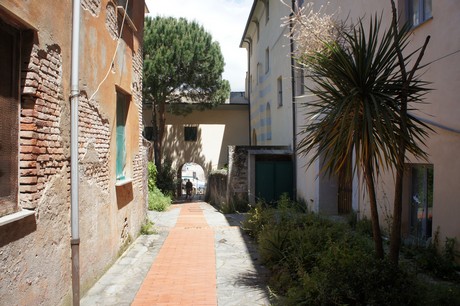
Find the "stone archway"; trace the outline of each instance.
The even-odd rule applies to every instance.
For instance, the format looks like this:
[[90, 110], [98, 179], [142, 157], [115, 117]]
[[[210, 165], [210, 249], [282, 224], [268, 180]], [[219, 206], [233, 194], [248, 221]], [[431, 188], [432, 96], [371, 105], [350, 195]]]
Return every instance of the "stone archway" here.
[[194, 187], [194, 195], [198, 196], [200, 199], [204, 198], [205, 193], [207, 185], [207, 177], [204, 168], [200, 165], [194, 162], [186, 162], [178, 167], [177, 174], [177, 178], [179, 183], [177, 189], [178, 198], [185, 197], [185, 184], [187, 180], [191, 181]]

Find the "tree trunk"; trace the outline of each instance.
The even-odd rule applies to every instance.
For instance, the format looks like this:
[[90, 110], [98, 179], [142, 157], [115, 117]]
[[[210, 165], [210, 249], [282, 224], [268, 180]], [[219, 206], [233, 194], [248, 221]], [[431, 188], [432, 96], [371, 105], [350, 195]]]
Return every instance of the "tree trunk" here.
[[371, 160], [367, 160], [365, 167], [365, 178], [369, 195], [370, 200], [371, 216], [373, 232], [373, 238], [375, 247], [376, 257], [380, 259], [384, 259], [383, 243], [380, 229], [378, 211], [376, 198], [375, 187], [372, 173], [372, 169]]
[[[401, 241], [401, 234], [402, 212], [402, 195], [403, 181], [404, 167], [398, 167], [396, 175], [395, 190], [392, 225], [391, 229], [389, 257], [390, 261], [397, 265], [399, 261], [399, 256]], [[400, 153], [400, 155], [404, 158], [404, 153]], [[405, 149], [400, 149], [403, 151]]]
[[158, 171], [160, 171], [162, 167], [163, 144], [164, 139], [166, 119], [165, 116], [165, 103], [158, 103], [157, 107], [158, 111], [155, 110], [155, 123], [157, 131], [157, 137], [156, 137], [154, 145], [155, 149], [155, 164]]
[[[393, 217], [391, 226], [389, 259], [394, 265], [398, 265], [401, 242], [402, 207], [402, 195], [404, 172], [404, 167], [406, 147], [404, 138], [402, 136], [399, 142], [398, 163], [396, 171], [395, 191], [393, 209]], [[408, 95], [407, 88], [407, 80], [401, 91], [400, 121], [400, 126], [402, 133], [406, 133], [407, 129], [407, 99]]]

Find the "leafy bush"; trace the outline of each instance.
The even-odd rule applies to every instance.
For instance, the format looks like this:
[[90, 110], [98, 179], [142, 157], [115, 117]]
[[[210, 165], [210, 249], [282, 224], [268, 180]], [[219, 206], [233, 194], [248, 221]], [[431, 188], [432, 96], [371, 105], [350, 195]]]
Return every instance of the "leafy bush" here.
[[403, 247], [403, 252], [407, 260], [408, 259], [412, 259], [415, 263], [417, 269], [422, 270], [435, 277], [446, 280], [460, 282], [460, 274], [459, 276], [460, 267], [455, 261], [459, 254], [455, 251], [456, 239], [454, 238], [446, 238], [443, 249], [440, 247], [439, 238], [439, 231], [436, 231], [432, 241], [426, 246], [417, 244], [411, 245], [407, 245]]
[[265, 226], [267, 226], [272, 219], [273, 218], [272, 213], [274, 213], [274, 209], [264, 209], [264, 203], [259, 201], [253, 207], [252, 205], [249, 211], [248, 218], [245, 219], [242, 224], [243, 229], [251, 236], [257, 239], [260, 233], [261, 233]]
[[[308, 215], [307, 213], [306, 206], [290, 200], [287, 194], [283, 194], [275, 205], [264, 203], [266, 202], [260, 200], [253, 206], [249, 206], [248, 217], [242, 224], [245, 231], [251, 236], [257, 238], [262, 231], [278, 224], [283, 221], [290, 222], [294, 226], [303, 223], [303, 219]], [[279, 207], [278, 209], [274, 207]]]
[[142, 225], [141, 226], [140, 234], [143, 235], [151, 235], [156, 233], [156, 230], [153, 228], [154, 224], [152, 221], [148, 220], [146, 220], [146, 222]]
[[153, 191], [149, 191], [148, 205], [148, 209], [151, 210], [159, 211], [163, 211], [167, 210], [170, 206], [172, 201], [170, 196], [166, 195], [163, 194], [159, 189], [155, 187]]
[[171, 197], [168, 195], [164, 195], [162, 191], [156, 185], [158, 173], [155, 166], [153, 162], [149, 162], [148, 167], [148, 190], [149, 188], [148, 197], [148, 209], [150, 210], [163, 211], [167, 210], [171, 203]]
[[156, 185], [157, 170], [155, 165], [153, 162], [149, 162], [148, 165], [148, 189], [149, 191], [153, 190]]
[[172, 168], [172, 161], [168, 159], [166, 159], [163, 163], [161, 169], [157, 170], [156, 177], [156, 182], [155, 180], [156, 185], [161, 191], [163, 194], [171, 196], [175, 195], [177, 184], [175, 177], [176, 179], [176, 174], [174, 170]]
[[429, 283], [422, 283], [420, 290], [421, 295], [419, 306], [445, 305], [460, 305], [460, 287], [458, 284], [454, 284], [438, 283], [431, 282]]
[[270, 207], [259, 201], [250, 211], [248, 217], [243, 224], [244, 229], [253, 237], [257, 239], [261, 262], [272, 271], [268, 285], [277, 298], [275, 303], [281, 305], [428, 305], [424, 301], [431, 301], [431, 305], [451, 305], [458, 304], [458, 288], [433, 286], [429, 290], [425, 290], [425, 285], [409, 267], [402, 265], [396, 267], [387, 260], [376, 259], [373, 244], [369, 219], [347, 223], [335, 222], [313, 213], [303, 212], [287, 199], [283, 197], [277, 204], [278, 208]]
[[231, 203], [222, 202], [220, 205], [216, 205], [215, 203], [211, 204], [216, 207], [224, 214], [243, 213], [247, 212], [251, 208], [249, 207], [247, 199], [241, 199], [235, 196], [231, 199]]

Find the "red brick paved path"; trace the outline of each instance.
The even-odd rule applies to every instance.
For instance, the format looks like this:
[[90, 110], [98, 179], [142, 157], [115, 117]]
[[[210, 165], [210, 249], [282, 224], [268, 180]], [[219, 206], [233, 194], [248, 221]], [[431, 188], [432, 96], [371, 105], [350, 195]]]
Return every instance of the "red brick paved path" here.
[[176, 225], [170, 232], [133, 302], [132, 306], [143, 305], [217, 305], [216, 282], [216, 265], [214, 243], [214, 231], [208, 226], [199, 203], [181, 204], [181, 210]]

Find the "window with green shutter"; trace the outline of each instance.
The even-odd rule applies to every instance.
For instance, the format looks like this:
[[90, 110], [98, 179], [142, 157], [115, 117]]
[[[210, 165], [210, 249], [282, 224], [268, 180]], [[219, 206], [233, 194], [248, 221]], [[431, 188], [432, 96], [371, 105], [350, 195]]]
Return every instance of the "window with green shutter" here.
[[125, 179], [126, 175], [125, 171], [126, 165], [126, 122], [129, 105], [129, 96], [117, 91], [116, 120], [116, 143], [117, 147], [116, 164], [116, 179], [121, 180]]

